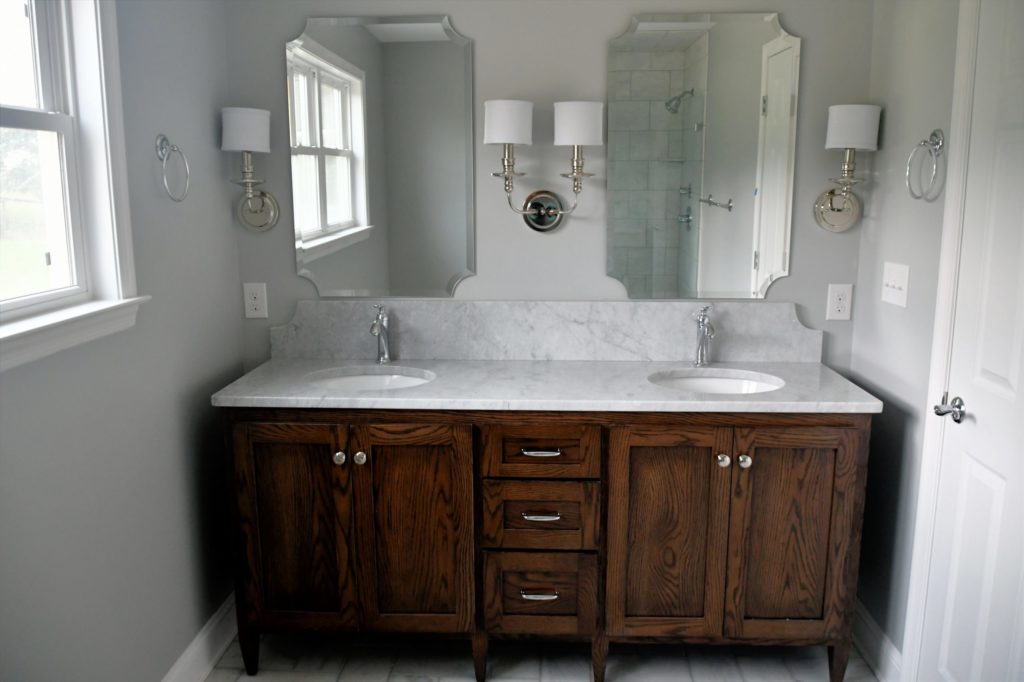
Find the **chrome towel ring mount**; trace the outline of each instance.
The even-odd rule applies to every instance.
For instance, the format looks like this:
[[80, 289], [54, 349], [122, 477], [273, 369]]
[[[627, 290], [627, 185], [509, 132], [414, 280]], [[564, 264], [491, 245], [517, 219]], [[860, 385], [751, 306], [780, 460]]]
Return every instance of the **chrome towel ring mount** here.
[[[940, 158], [946, 145], [942, 129], [934, 129], [928, 139], [920, 141], [911, 151], [907, 159], [906, 166], [905, 180], [906, 186], [912, 198], [917, 200], [934, 201], [941, 191], [942, 181], [939, 177]], [[915, 161], [922, 151], [926, 153], [930, 162], [931, 168], [927, 185], [923, 182], [923, 174], [919, 171], [924, 169], [924, 165], [915, 175], [912, 170]]]
[[[188, 160], [182, 149], [169, 141], [167, 136], [161, 133], [156, 137], [155, 146], [156, 157], [161, 161], [161, 167], [163, 186], [169, 198], [176, 202], [182, 202], [187, 196], [190, 186], [190, 170]], [[173, 154], [179, 155], [185, 170], [183, 190], [177, 196], [170, 190], [167, 174], [167, 168], [168, 162]]]

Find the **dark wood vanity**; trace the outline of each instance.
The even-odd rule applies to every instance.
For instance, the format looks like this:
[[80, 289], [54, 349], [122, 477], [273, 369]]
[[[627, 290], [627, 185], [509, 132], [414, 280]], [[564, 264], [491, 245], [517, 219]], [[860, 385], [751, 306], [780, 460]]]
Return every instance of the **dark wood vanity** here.
[[488, 638], [532, 636], [590, 641], [596, 681], [603, 680], [609, 642], [661, 641], [721, 644], [828, 645], [832, 682], [842, 681], [848, 656], [858, 568], [870, 414], [518, 412], [226, 408], [231, 479], [238, 544], [236, 592], [240, 644], [248, 673], [257, 672], [260, 633], [308, 630], [453, 634], [471, 639], [478, 679], [484, 680]]

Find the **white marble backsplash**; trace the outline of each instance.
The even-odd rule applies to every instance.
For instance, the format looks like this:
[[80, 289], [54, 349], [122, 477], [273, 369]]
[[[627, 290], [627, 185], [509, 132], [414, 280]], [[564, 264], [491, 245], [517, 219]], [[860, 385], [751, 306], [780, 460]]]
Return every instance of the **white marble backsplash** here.
[[[693, 318], [702, 303], [694, 301], [612, 301], [604, 302], [436, 300], [426, 299], [384, 299], [390, 318], [391, 356], [397, 360], [588, 360], [611, 361], [685, 361], [694, 357], [697, 325]], [[716, 302], [710, 315], [716, 330], [711, 356], [711, 362], [821, 362], [822, 332], [804, 327], [797, 318], [793, 302]], [[292, 322], [271, 329], [272, 357], [290, 359], [366, 359], [376, 357], [377, 340], [368, 332], [375, 315], [371, 300], [324, 300], [300, 300]]]

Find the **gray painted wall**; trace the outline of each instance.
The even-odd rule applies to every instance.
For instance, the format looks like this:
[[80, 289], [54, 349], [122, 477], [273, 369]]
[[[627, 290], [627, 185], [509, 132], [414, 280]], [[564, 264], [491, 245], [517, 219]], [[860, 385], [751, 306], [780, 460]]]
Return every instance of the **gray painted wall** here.
[[[429, 12], [449, 14], [456, 29], [474, 41], [476, 120], [482, 121], [482, 101], [493, 98], [529, 98], [536, 103], [534, 146], [517, 149], [518, 169], [528, 174], [518, 182], [517, 199], [539, 186], [566, 190], [565, 180], [557, 175], [568, 170], [568, 151], [553, 146], [552, 101], [567, 99], [605, 99], [608, 39], [623, 33], [636, 13], [706, 11], [706, 0], [657, 0], [653, 5], [635, 0], [590, 0], [584, 3], [567, 0], [441, 0], [429, 3]], [[794, 206], [792, 276], [773, 284], [768, 299], [796, 301], [802, 321], [825, 332], [825, 361], [841, 370], [849, 366], [851, 323], [823, 321], [827, 283], [855, 281], [860, 232], [834, 235], [815, 225], [809, 209], [817, 195], [838, 172], [841, 154], [824, 150], [828, 104], [867, 98], [870, 61], [871, 2], [836, 0], [720, 0], [715, 11], [780, 11], [783, 27], [803, 39]], [[477, 299], [616, 299], [624, 297], [622, 285], [605, 275], [605, 232], [604, 151], [587, 150], [587, 170], [598, 174], [586, 186], [578, 213], [559, 231], [543, 236], [531, 231], [507, 208], [499, 181], [489, 175], [499, 167], [500, 148], [481, 145], [482, 133], [478, 130], [476, 150], [477, 275], [462, 282], [456, 296]], [[227, 28], [230, 81], [228, 93], [233, 100], [272, 110], [272, 145], [279, 150], [287, 146], [287, 117], [282, 44], [300, 33], [308, 16], [327, 16], [424, 13], [428, 6], [406, 0], [226, 0], [231, 18]], [[259, 171], [281, 200], [283, 216], [279, 228], [263, 234], [238, 234], [243, 281], [268, 282], [270, 320], [245, 322], [244, 353], [246, 366], [254, 366], [269, 357], [268, 327], [290, 320], [297, 300], [317, 295], [310, 283], [296, 275], [291, 235], [290, 174], [286, 154], [261, 155]], [[528, 16], [545, 18], [531, 23], [529, 40], [508, 26], [522, 26]]]
[[[903, 181], [906, 157], [912, 147], [937, 127], [949, 132], [958, 2], [954, 0], [902, 0], [874, 3], [870, 101], [884, 106], [879, 151], [864, 155], [872, 168], [872, 182], [864, 187], [866, 219], [852, 231], [860, 237], [859, 267], [854, 295], [851, 377], [886, 403], [873, 425], [859, 597], [896, 646], [902, 647], [912, 548], [914, 515], [924, 428], [929, 406], [939, 397], [927, 395], [944, 195], [933, 203], [911, 200]], [[911, 269], [907, 309], [880, 302], [883, 262], [907, 263]]]
[[[0, 680], [160, 680], [230, 590], [224, 547], [221, 437], [217, 415], [209, 405], [209, 395], [240, 374], [241, 321], [238, 250], [230, 206], [237, 189], [228, 183], [228, 161], [219, 150], [219, 106], [243, 103], [226, 99], [225, 13], [220, 3], [131, 1], [118, 3], [131, 210], [139, 292], [154, 297], [142, 306], [136, 327], [3, 373], [0, 383]], [[185, 203], [174, 203], [162, 192], [152, 142], [161, 131], [188, 153], [192, 168], [192, 189]]]

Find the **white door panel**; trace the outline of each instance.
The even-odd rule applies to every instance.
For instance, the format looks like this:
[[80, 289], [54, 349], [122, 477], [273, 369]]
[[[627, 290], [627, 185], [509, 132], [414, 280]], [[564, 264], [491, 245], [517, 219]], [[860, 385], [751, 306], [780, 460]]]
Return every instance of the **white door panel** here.
[[918, 674], [920, 680], [1024, 682], [1020, 651], [1024, 648], [1024, 470], [1024, 199], [1024, 3], [1019, 0], [984, 0], [977, 4], [979, 23], [960, 254], [948, 380], [949, 398], [962, 397], [967, 412], [960, 424], [946, 418], [940, 451], [924, 453], [926, 457], [940, 457], [937, 501]]

